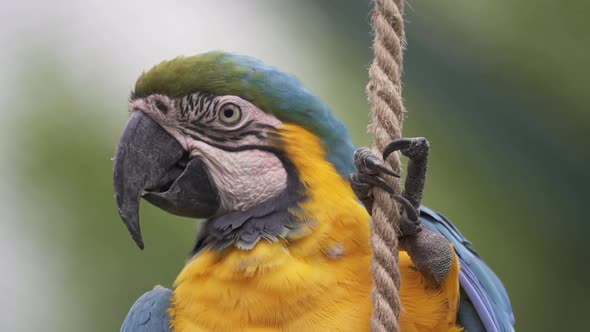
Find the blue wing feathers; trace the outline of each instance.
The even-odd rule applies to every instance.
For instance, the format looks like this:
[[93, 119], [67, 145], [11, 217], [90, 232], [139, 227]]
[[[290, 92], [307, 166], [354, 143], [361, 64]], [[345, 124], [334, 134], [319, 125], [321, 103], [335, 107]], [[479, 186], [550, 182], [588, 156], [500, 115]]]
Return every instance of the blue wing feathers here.
[[423, 224], [430, 229], [446, 237], [453, 245], [457, 254], [461, 268], [460, 273], [460, 283], [462, 290], [462, 295], [467, 295], [467, 299], [462, 296], [459, 315], [459, 319], [467, 329], [468, 332], [513, 332], [515, 320], [507, 293], [502, 283], [494, 273], [471, 247], [471, 243], [458, 231], [452, 223], [443, 216], [423, 206], [421, 206], [421, 219]]
[[460, 326], [462, 326], [466, 331], [471, 332], [487, 332], [477, 312], [468, 296], [463, 289], [461, 289], [460, 298], [459, 310], [457, 319]]
[[124, 321], [120, 331], [125, 332], [170, 332], [169, 323], [170, 319], [168, 315], [167, 310], [170, 305], [171, 290], [160, 286], [156, 286], [150, 291], [142, 295], [133, 305]]

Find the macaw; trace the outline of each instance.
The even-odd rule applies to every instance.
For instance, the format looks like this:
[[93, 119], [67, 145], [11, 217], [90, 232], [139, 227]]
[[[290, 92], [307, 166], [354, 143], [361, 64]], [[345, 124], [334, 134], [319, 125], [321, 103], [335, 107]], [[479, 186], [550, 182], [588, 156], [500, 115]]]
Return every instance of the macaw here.
[[366, 148], [355, 149], [344, 126], [322, 101], [292, 76], [251, 57], [221, 52], [210, 52], [162, 62], [140, 76], [130, 97], [130, 116], [119, 141], [114, 162], [114, 191], [119, 214], [137, 245], [144, 248], [138, 215], [141, 198], [171, 214], [204, 219], [189, 258], [170, 289], [159, 286], [141, 296], [131, 308], [120, 331], [179, 332], [204, 331], [370, 331], [372, 275], [370, 271], [371, 251], [369, 243], [372, 190], [387, 190], [399, 205], [401, 212], [399, 266], [401, 277], [400, 293], [402, 308], [399, 319], [401, 331], [513, 331], [514, 320], [509, 300], [502, 283], [471, 248], [470, 244], [445, 217], [421, 205], [429, 143], [423, 138], [404, 138], [393, 141], [386, 149], [384, 157], [397, 150], [409, 158], [405, 191], [396, 195], [383, 179], [389, 176], [399, 176]]

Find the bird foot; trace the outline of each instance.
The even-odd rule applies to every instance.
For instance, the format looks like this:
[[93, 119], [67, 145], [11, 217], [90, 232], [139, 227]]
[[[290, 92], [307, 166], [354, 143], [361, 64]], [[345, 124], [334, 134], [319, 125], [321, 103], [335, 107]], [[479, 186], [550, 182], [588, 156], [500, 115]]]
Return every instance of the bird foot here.
[[354, 162], [357, 169], [356, 173], [351, 174], [349, 179], [353, 190], [357, 196], [365, 206], [368, 212], [372, 214], [373, 199], [370, 189], [377, 187], [387, 191], [400, 205], [400, 232], [402, 236], [417, 234], [421, 229], [419, 213], [426, 173], [429, 144], [425, 138], [404, 138], [396, 139], [386, 146], [383, 152], [383, 160], [387, 159], [393, 152], [398, 151], [409, 158], [405, 188], [401, 195], [396, 194], [389, 184], [383, 178], [384, 174], [400, 178], [399, 174], [387, 166], [366, 147], [358, 148], [354, 154]]
[[399, 226], [400, 234], [400, 249], [408, 252], [417, 269], [425, 276], [435, 281], [438, 286], [446, 276], [451, 267], [453, 254], [450, 244], [445, 237], [422, 227], [419, 216], [426, 176], [429, 147], [429, 142], [423, 137], [416, 138], [402, 138], [394, 140], [386, 146], [383, 152], [383, 160], [387, 159], [393, 152], [398, 151], [410, 159], [407, 166], [407, 174], [402, 195], [396, 194], [392, 187], [382, 177], [391, 176], [399, 178], [399, 174], [387, 166], [366, 147], [358, 148], [354, 154], [354, 162], [357, 169], [356, 173], [351, 174], [349, 178], [352, 189], [371, 215], [373, 203], [372, 190], [375, 186], [387, 192], [400, 204], [400, 222]]

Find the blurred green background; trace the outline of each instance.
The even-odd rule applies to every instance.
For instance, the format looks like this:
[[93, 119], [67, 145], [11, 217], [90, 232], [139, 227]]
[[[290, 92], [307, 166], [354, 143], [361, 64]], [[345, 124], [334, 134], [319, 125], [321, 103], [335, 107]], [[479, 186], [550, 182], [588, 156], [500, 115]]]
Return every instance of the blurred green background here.
[[[299, 76], [310, 89], [320, 95], [346, 123], [357, 145], [370, 144], [366, 129], [368, 110], [364, 89], [370, 60], [369, 1], [113, 1], [0, 1], [0, 156], [0, 267], [0, 331], [116, 331], [134, 300], [157, 283], [169, 286], [185, 260], [195, 236], [195, 221], [170, 216], [144, 203], [142, 213], [146, 251], [137, 250], [116, 214], [111, 185], [113, 151], [127, 116], [127, 98], [139, 73], [162, 60], [217, 49], [249, 54]], [[426, 136], [431, 140], [432, 154], [425, 203], [453, 220], [504, 282], [512, 298], [518, 331], [586, 331], [585, 315], [589, 308], [588, 225], [584, 207], [587, 200], [590, 121], [589, 67], [590, 41], [585, 0], [563, 3], [548, 0], [430, 1], [410, 0], [406, 12], [408, 47], [405, 58], [406, 136]]]

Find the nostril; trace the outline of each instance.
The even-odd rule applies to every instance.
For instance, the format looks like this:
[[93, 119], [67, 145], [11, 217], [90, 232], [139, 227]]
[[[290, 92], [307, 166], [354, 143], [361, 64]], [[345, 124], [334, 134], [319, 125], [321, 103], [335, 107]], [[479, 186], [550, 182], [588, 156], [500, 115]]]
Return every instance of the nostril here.
[[161, 100], [159, 100], [159, 99], [155, 101], [155, 105], [158, 110], [162, 113], [165, 114], [167, 114], [169, 109], [167, 104]]

